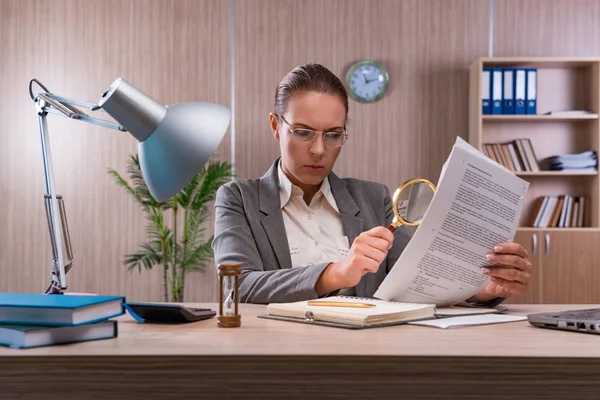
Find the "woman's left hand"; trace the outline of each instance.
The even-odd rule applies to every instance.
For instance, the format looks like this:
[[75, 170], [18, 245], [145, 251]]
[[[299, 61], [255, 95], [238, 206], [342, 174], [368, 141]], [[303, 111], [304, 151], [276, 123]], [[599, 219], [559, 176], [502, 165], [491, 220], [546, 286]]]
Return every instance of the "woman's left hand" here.
[[528, 259], [528, 252], [520, 244], [511, 242], [497, 244], [494, 252], [486, 256], [491, 265], [486, 268], [482, 268], [482, 273], [490, 277], [491, 281], [485, 288], [471, 299], [473, 301], [487, 301], [499, 297], [507, 297], [522, 294], [526, 289], [528, 285], [532, 268], [532, 264]]

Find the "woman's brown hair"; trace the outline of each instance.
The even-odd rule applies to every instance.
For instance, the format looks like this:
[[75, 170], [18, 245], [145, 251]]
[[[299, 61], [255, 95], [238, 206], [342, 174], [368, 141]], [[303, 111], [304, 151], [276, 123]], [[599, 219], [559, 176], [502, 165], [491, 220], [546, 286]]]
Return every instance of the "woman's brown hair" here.
[[284, 77], [276, 88], [275, 96], [274, 111], [276, 115], [281, 116], [286, 112], [289, 101], [296, 92], [307, 92], [311, 91], [330, 94], [336, 96], [343, 102], [345, 109], [347, 119], [349, 105], [347, 92], [345, 86], [337, 76], [321, 64], [310, 63], [297, 66]]

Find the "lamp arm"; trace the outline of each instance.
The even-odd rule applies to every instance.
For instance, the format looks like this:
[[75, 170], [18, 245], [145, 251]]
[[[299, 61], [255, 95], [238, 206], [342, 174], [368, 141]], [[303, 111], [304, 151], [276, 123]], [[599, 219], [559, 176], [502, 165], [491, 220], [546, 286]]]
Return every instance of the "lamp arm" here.
[[[35, 103], [39, 121], [39, 126], [45, 177], [46, 191], [44, 198], [49, 230], [52, 254], [52, 270], [50, 284], [46, 290], [45, 294], [60, 294], [67, 289], [66, 273], [72, 268], [72, 261], [73, 257], [67, 220], [62, 196], [56, 193], [51, 148], [50, 150], [47, 120], [47, 115], [50, 113], [121, 131], [126, 131], [122, 125], [90, 116], [79, 108], [84, 108], [94, 111], [105, 111], [96, 104], [67, 98], [50, 93], [47, 88], [35, 79], [31, 79], [29, 86], [29, 92], [32, 99]], [[31, 87], [35, 81], [45, 92], [34, 94]], [[63, 251], [63, 239], [68, 262], [65, 266]]]
[[102, 126], [108, 128], [125, 132], [127, 130], [121, 125], [110, 121], [90, 116], [76, 107], [83, 107], [93, 111], [105, 111], [96, 104], [83, 101], [70, 99], [50, 93], [38, 93], [36, 102], [41, 112], [50, 113], [67, 117], [71, 119], [77, 119], [92, 124]]
[[65, 235], [65, 240], [69, 254], [71, 253], [69, 243], [71, 242], [67, 236], [68, 232], [66, 228], [66, 215], [63, 215], [64, 207], [62, 204], [62, 197], [56, 194], [53, 168], [52, 153], [49, 144], [49, 137], [47, 125], [47, 112], [38, 112], [39, 127], [42, 151], [46, 191], [44, 198], [52, 251], [51, 274], [50, 284], [46, 290], [46, 294], [60, 294], [67, 288], [66, 275], [67, 271], [71, 268], [72, 264], [65, 266], [63, 259], [63, 232]]

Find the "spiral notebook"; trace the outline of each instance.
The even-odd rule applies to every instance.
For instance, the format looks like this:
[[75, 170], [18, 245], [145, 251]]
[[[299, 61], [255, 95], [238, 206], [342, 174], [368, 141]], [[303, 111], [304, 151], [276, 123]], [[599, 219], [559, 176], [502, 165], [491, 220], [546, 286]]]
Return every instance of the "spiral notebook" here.
[[267, 314], [260, 317], [287, 321], [356, 329], [400, 324], [411, 321], [434, 318], [435, 314], [435, 306], [431, 304], [425, 304], [390, 302], [381, 300], [346, 296], [335, 296], [315, 300], [286, 303], [270, 303], [267, 307]]
[[449, 317], [503, 312], [507, 308], [476, 308], [455, 306], [451, 307], [436, 308], [434, 304], [426, 304], [386, 301], [377, 299], [346, 296], [334, 296], [320, 299], [287, 303], [271, 303], [267, 305], [267, 314], [258, 317], [270, 319], [352, 329], [357, 329], [397, 325], [415, 321]]

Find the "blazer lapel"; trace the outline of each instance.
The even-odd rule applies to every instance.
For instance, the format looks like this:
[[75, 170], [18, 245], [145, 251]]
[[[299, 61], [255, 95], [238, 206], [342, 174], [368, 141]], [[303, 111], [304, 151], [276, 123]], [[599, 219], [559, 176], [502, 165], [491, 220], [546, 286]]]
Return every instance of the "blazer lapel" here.
[[[351, 246], [358, 235], [359, 236], [364, 230], [364, 220], [359, 216], [360, 210], [347, 188], [346, 182], [340, 179], [332, 172], [329, 176], [329, 180], [332, 192], [338, 206], [341, 216], [343, 227], [349, 242], [349, 246]], [[361, 280], [356, 287], [357, 294], [365, 292], [367, 285], [367, 279], [373, 274], [366, 274]]]
[[278, 160], [276, 160], [266, 174], [260, 179], [259, 186], [259, 203], [260, 211], [265, 215], [260, 222], [264, 229], [281, 268], [292, 268], [291, 257], [289, 251], [289, 246], [280, 204], [277, 166]]
[[360, 209], [350, 194], [344, 181], [339, 178], [332, 172], [329, 176], [329, 181], [331, 189], [341, 215], [343, 227], [349, 242], [350, 247], [351, 246], [356, 237], [362, 233], [364, 228], [364, 221], [358, 216]]

